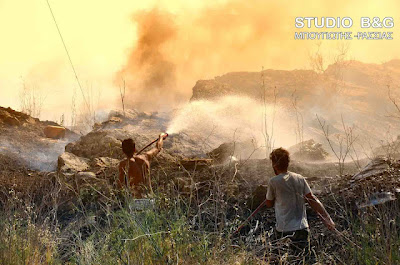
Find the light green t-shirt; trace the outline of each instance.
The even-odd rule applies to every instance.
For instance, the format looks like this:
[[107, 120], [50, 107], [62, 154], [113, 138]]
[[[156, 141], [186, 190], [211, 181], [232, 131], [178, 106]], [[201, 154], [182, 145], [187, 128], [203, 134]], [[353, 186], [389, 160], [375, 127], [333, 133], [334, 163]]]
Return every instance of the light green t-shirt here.
[[288, 172], [277, 175], [271, 178], [268, 185], [267, 198], [269, 200], [275, 200], [274, 204], [276, 219], [276, 229], [281, 232], [288, 232], [308, 228], [307, 215], [306, 217], [305, 195], [312, 192], [307, 182], [303, 176], [292, 172]]

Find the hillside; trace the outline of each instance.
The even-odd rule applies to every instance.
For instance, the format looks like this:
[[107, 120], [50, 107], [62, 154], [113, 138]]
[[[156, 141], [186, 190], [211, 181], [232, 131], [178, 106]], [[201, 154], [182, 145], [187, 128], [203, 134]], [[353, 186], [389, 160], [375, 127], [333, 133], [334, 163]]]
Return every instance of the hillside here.
[[[393, 96], [399, 96], [395, 93], [400, 83], [400, 60], [393, 60], [380, 64], [369, 64], [356, 61], [346, 61], [340, 64], [329, 65], [323, 73], [317, 73], [311, 70], [276, 70], [270, 69], [259, 72], [233, 72], [218, 76], [211, 80], [198, 80], [194, 87], [191, 101], [204, 100], [215, 100], [223, 96], [232, 95], [238, 95], [252, 98], [262, 103], [264, 91], [262, 87], [262, 79], [264, 79], [265, 87], [266, 102], [271, 105], [274, 101], [274, 89], [277, 96], [277, 104], [284, 111], [277, 114], [277, 120], [288, 116], [295, 117], [296, 113], [294, 106], [295, 100], [298, 113], [302, 116], [304, 125], [304, 140], [313, 139], [321, 143], [325, 142], [316, 115], [323, 121], [327, 121], [332, 133], [343, 131], [342, 118], [346, 126], [353, 126], [364, 142], [370, 142], [374, 146], [380, 145], [382, 140], [396, 137], [400, 128], [399, 120], [392, 116], [397, 112], [388, 95], [390, 87]], [[294, 119], [287, 119], [286, 124], [292, 124], [293, 132], [296, 126]], [[326, 150], [330, 148], [325, 145]]]
[[262, 84], [262, 78], [264, 78], [268, 99], [272, 94], [273, 87], [276, 87], [278, 94], [282, 97], [290, 97], [295, 89], [299, 97], [305, 100], [310, 99], [323, 93], [329, 96], [333, 96], [338, 93], [344, 96], [348, 96], [357, 101], [365, 101], [377, 95], [382, 97], [387, 96], [387, 91], [381, 91], [389, 85], [395, 85], [400, 83], [400, 60], [392, 60], [388, 62], [380, 64], [368, 64], [356, 61], [347, 61], [340, 64], [329, 65], [323, 73], [317, 73], [311, 70], [278, 70], [268, 69], [261, 72], [233, 72], [218, 76], [211, 80], [199, 80], [193, 88], [193, 94], [190, 100], [209, 99], [229, 94], [240, 94], [255, 98], [259, 98], [263, 92], [261, 88]]

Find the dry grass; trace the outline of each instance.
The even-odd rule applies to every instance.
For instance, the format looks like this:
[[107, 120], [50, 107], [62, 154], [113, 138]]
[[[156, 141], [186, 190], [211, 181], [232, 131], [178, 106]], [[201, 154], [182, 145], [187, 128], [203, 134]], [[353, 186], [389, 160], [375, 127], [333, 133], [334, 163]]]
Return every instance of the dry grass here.
[[[132, 211], [129, 206], [130, 199], [116, 193], [112, 185], [103, 180], [82, 182], [79, 189], [73, 182], [55, 175], [43, 186], [42, 193], [22, 197], [12, 190], [7, 190], [7, 196], [0, 213], [0, 264], [284, 264], [303, 263], [302, 258], [293, 256], [287, 249], [287, 241], [274, 239], [271, 233], [274, 222], [273, 210], [265, 210], [256, 215], [250, 224], [242, 230], [240, 236], [232, 237], [232, 233], [251, 211], [251, 194], [254, 184], [241, 173], [241, 168], [230, 165], [219, 167], [195, 167], [187, 169], [178, 164], [154, 168], [153, 177], [156, 186], [154, 198], [156, 202], [154, 208], [143, 211]], [[312, 235], [312, 244], [315, 261], [321, 264], [395, 264], [400, 262], [399, 250], [400, 244], [399, 235], [400, 213], [397, 201], [358, 212], [346, 193], [339, 194], [333, 187], [321, 198], [338, 226], [339, 233], [328, 232], [313, 213], [309, 213]], [[113, 180], [112, 170], [103, 172], [104, 178]]]

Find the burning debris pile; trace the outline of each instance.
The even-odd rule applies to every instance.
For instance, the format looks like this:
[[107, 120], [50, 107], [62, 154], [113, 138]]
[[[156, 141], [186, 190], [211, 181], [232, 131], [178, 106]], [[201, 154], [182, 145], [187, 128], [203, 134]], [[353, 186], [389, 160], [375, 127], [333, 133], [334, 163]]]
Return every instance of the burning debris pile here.
[[[82, 144], [92, 136], [100, 134], [104, 137], [111, 137], [106, 141], [110, 141], [111, 146], [115, 146], [117, 142], [120, 148], [120, 141], [127, 138], [133, 138], [139, 151], [144, 146], [160, 134], [160, 132], [165, 132], [170, 121], [174, 113], [159, 113], [155, 112], [151, 113], [136, 111], [138, 110], [129, 109], [124, 112], [120, 111], [111, 111], [108, 120], [100, 124], [96, 124], [93, 132], [76, 144]], [[164, 145], [164, 151], [165, 155], [172, 156], [180, 159], [185, 158], [202, 157], [206, 157], [206, 152], [212, 149], [201, 135], [197, 133], [185, 132], [175, 132], [170, 134]], [[120, 151], [111, 156], [117, 158], [121, 158], [122, 153]], [[104, 146], [106, 150], [108, 148]]]
[[[125, 158], [121, 148], [121, 142], [125, 139], [132, 138], [138, 151], [158, 136], [161, 131], [165, 131], [169, 118], [167, 113], [147, 113], [129, 109], [124, 112], [120, 111], [111, 111], [108, 120], [102, 123], [95, 124], [94, 130], [81, 137], [77, 141], [67, 144], [64, 153], [58, 158], [58, 172], [65, 176], [65, 180], [72, 183], [77, 180], [81, 181], [87, 179], [105, 181], [112, 184], [117, 176], [119, 161]], [[171, 168], [178, 167], [180, 172], [194, 168], [198, 169], [202, 167], [202, 163], [207, 160], [204, 152], [200, 143], [201, 137], [195, 135], [189, 136], [185, 133], [178, 133], [180, 134], [170, 135], [164, 145], [164, 150], [158, 155], [153, 164], [152, 171], [158, 173], [160, 164], [168, 173]], [[205, 164], [209, 167], [209, 162]]]
[[380, 146], [374, 150], [375, 155], [378, 156], [387, 156], [393, 159], [400, 159], [400, 135], [398, 135], [396, 139], [387, 141]]
[[114, 129], [108, 130], [98, 129], [100, 130], [93, 131], [81, 137], [77, 142], [69, 143], [65, 148], [66, 152], [72, 153], [77, 156], [89, 159], [93, 159], [97, 157], [109, 157], [118, 159], [122, 159], [124, 157], [123, 153], [121, 149], [121, 143], [123, 139], [129, 138], [133, 138], [138, 146], [144, 145], [151, 140], [145, 136], [137, 134], [127, 130], [119, 129]]
[[235, 162], [241, 160], [246, 160], [250, 159], [264, 155], [265, 157], [265, 150], [257, 147], [254, 141], [248, 141], [244, 142], [238, 142], [222, 143], [219, 147], [206, 154], [210, 157], [217, 163], [222, 164], [228, 162]]
[[336, 196], [336, 200], [344, 200], [349, 207], [355, 211], [362, 209], [366, 209], [400, 199], [400, 160], [393, 160], [382, 157], [377, 157], [370, 162], [360, 171], [353, 175], [346, 175], [341, 178], [330, 180], [330, 184], [326, 185], [322, 193], [326, 200], [331, 202], [333, 204], [338, 203], [330, 200]]
[[[156, 113], [147, 113], [134, 110], [128, 110], [124, 113], [116, 111], [110, 112], [109, 119], [101, 124], [96, 124], [93, 131], [81, 137], [78, 141], [69, 143], [65, 148], [65, 153], [61, 158], [59, 169], [63, 168], [67, 169], [66, 165], [70, 164], [74, 165], [76, 161], [80, 161], [78, 168], [87, 163], [90, 165], [96, 164], [96, 159], [102, 159], [105, 161], [112, 159], [120, 160], [125, 157], [121, 149], [121, 143], [124, 139], [131, 138], [135, 141], [136, 148], [139, 150], [159, 135], [160, 131], [165, 130], [165, 118], [161, 117]], [[179, 158], [194, 156], [202, 151], [195, 148], [193, 140], [186, 142], [189, 138], [183, 134], [178, 137], [170, 136], [164, 145], [165, 151], [160, 154], [160, 161], [174, 161]], [[73, 165], [72, 168], [67, 170], [78, 171]]]
[[313, 139], [309, 139], [311, 140], [304, 141], [293, 146], [288, 149], [291, 153], [292, 158], [296, 160], [303, 161], [322, 161], [326, 159], [328, 155], [328, 152], [323, 148], [322, 144], [318, 143], [316, 143]]
[[[167, 126], [171, 119], [172, 113], [148, 113], [130, 109], [124, 112], [120, 111], [111, 111], [108, 120], [102, 123], [95, 124], [93, 131], [83, 136], [75, 142], [69, 143], [65, 148], [66, 152], [78, 157], [92, 161], [101, 157], [113, 159], [120, 159], [124, 158], [121, 148], [121, 141], [127, 138], [132, 138], [135, 142], [137, 150], [139, 150], [156, 137], [163, 131], [167, 131]], [[210, 156], [218, 162], [221, 162], [229, 156], [235, 156], [242, 159], [250, 158], [255, 151], [256, 147], [251, 142], [237, 143], [234, 153], [231, 144], [223, 145], [218, 149], [211, 151], [217, 146], [216, 139], [205, 138], [196, 131], [186, 130], [181, 132], [170, 134], [167, 141], [164, 144], [164, 150], [160, 155], [159, 161], [180, 162], [187, 164], [190, 159], [206, 159]], [[218, 154], [219, 158], [214, 156]], [[65, 157], [72, 157], [70, 155]]]

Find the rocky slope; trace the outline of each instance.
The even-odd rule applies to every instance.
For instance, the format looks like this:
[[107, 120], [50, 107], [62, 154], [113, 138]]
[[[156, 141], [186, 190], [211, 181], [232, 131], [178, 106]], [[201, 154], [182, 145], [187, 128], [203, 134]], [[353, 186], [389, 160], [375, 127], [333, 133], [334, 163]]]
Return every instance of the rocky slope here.
[[265, 82], [267, 90], [267, 97], [271, 98], [273, 88], [276, 88], [279, 95], [283, 98], [290, 97], [295, 89], [298, 97], [304, 100], [310, 99], [321, 93], [321, 89], [328, 95], [340, 92], [344, 95], [349, 96], [356, 100], [360, 101], [369, 99], [378, 94], [381, 96], [387, 96], [387, 91], [381, 91], [389, 85], [394, 85], [400, 83], [400, 60], [394, 60], [380, 64], [368, 64], [356, 61], [347, 61], [340, 64], [335, 64], [331, 65], [322, 73], [317, 73], [311, 70], [274, 70], [270, 69], [259, 72], [234, 72], [215, 77], [213, 80], [198, 80], [193, 89], [193, 94], [191, 100], [209, 99], [228, 94], [240, 94], [255, 98], [259, 98], [263, 92], [261, 88], [263, 78]]
[[[343, 132], [342, 118], [347, 127], [354, 126], [361, 141], [376, 146], [389, 134], [396, 136], [396, 131], [400, 130], [400, 124], [393, 114], [398, 114], [388, 95], [390, 87], [392, 95], [398, 99], [398, 84], [400, 84], [400, 60], [393, 60], [382, 64], [368, 64], [356, 61], [348, 61], [331, 65], [321, 74], [310, 70], [295, 70], [289, 71], [268, 69], [261, 72], [238, 72], [228, 73], [210, 80], [199, 80], [193, 88], [193, 95], [190, 101], [203, 100], [213, 100], [226, 95], [241, 95], [255, 99], [261, 102], [264, 94], [262, 87], [262, 78], [265, 83], [265, 92], [267, 104], [274, 102], [274, 90], [277, 95], [277, 104], [284, 110], [283, 114], [295, 116], [296, 111], [293, 105], [296, 99], [297, 111], [304, 123], [304, 139], [313, 139], [323, 144], [325, 149], [330, 152], [323, 135], [316, 114], [329, 125], [331, 134]], [[293, 132], [297, 126], [293, 120]], [[277, 121], [280, 118], [278, 113]]]
[[59, 125], [54, 122], [46, 121], [41, 121], [26, 114], [7, 108], [0, 107], [0, 153], [8, 157], [17, 157], [20, 163], [29, 168], [39, 170], [48, 171], [55, 170], [57, 158], [64, 150], [64, 146], [69, 142], [75, 140], [80, 136], [68, 130], [66, 132], [65, 138], [57, 140], [48, 138], [47, 139], [44, 133], [44, 128], [48, 125]]
[[[158, 137], [160, 133], [165, 132], [167, 124], [170, 118], [168, 113], [147, 113], [134, 110], [128, 110], [124, 113], [120, 111], [111, 111], [108, 120], [100, 124], [96, 124], [94, 130], [87, 134], [81, 137], [78, 141], [71, 143], [66, 146], [66, 151], [85, 158], [92, 159], [99, 157], [108, 157], [118, 159], [124, 158], [121, 148], [121, 141], [127, 138], [131, 138], [135, 141], [137, 150], [139, 150]], [[205, 152], [203, 149], [203, 145], [199, 144], [199, 139], [194, 135], [189, 136], [184, 133], [177, 135], [170, 135], [164, 145], [164, 152], [160, 154], [160, 158], [172, 160], [176, 158], [181, 159], [185, 157], [205, 157]], [[147, 151], [155, 146], [151, 146]]]

